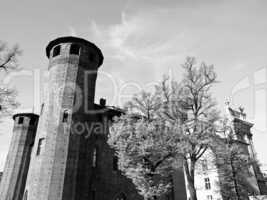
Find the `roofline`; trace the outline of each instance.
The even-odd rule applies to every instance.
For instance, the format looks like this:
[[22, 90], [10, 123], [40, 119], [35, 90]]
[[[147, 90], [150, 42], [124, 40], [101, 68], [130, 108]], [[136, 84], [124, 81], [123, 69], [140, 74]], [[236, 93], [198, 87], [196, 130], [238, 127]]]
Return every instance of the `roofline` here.
[[16, 117], [20, 116], [24, 116], [36, 118], [39, 118], [39, 115], [32, 113], [18, 113], [13, 115], [13, 119], [14, 121]]
[[236, 121], [241, 122], [249, 126], [250, 128], [254, 126], [254, 124], [246, 121], [239, 118], [234, 118], [233, 121]]
[[61, 43], [69, 43], [67, 42], [76, 43], [82, 43], [88, 46], [92, 47], [96, 50], [99, 55], [100, 59], [99, 65], [97, 66], [101, 66], [103, 63], [104, 58], [102, 52], [94, 43], [90, 42], [89, 41], [82, 38], [75, 37], [71, 36], [67, 36], [63, 37], [60, 37], [53, 40], [49, 42], [46, 48], [46, 55], [49, 59], [49, 55], [52, 48], [57, 45]]

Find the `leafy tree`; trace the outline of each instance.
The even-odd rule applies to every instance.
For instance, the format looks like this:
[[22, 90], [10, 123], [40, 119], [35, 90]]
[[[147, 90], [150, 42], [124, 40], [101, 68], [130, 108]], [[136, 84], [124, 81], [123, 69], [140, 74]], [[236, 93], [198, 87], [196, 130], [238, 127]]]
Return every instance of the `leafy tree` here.
[[177, 142], [176, 132], [181, 130], [170, 132], [164, 121], [157, 115], [161, 107], [161, 103], [156, 93], [143, 92], [135, 97], [128, 103], [126, 107], [128, 110], [124, 115], [114, 121], [113, 125], [110, 131], [111, 133], [108, 141], [111, 146], [116, 150], [119, 161], [120, 170], [133, 181], [142, 196], [146, 199], [155, 199], [168, 191], [171, 187], [171, 177], [174, 166], [178, 167], [178, 161], [175, 155], [177, 151]]
[[[18, 69], [18, 65], [17, 58], [21, 53], [21, 51], [18, 46], [19, 45], [16, 45], [11, 48], [9, 48], [5, 42], [0, 41], [0, 69], [4, 70], [5, 73]], [[5, 114], [10, 114], [11, 111], [18, 106], [18, 104], [15, 99], [16, 95], [16, 91], [13, 89], [4, 84], [0, 84], [0, 107], [1, 117], [7, 115]]]
[[[216, 74], [214, 71], [213, 66], [209, 66], [204, 63], [196, 65], [195, 59], [189, 57], [182, 66], [185, 72], [182, 82], [172, 81], [169, 84], [167, 77], [157, 86], [155, 91], [151, 93], [143, 92], [140, 97], [136, 97], [127, 105], [128, 111], [125, 115], [115, 120], [110, 136], [109, 143], [115, 149], [118, 154], [121, 165], [121, 169], [127, 176], [131, 178], [143, 196], [147, 199], [161, 195], [167, 191], [170, 186], [170, 180], [166, 177], [169, 177], [172, 170], [182, 164], [185, 172], [191, 199], [197, 200], [194, 177], [195, 171], [195, 164], [212, 144], [216, 131], [216, 123], [219, 118], [219, 114], [216, 108], [216, 104], [210, 93], [210, 89], [216, 82]], [[139, 115], [133, 115], [134, 112]], [[137, 118], [132, 116], [138, 116]]]

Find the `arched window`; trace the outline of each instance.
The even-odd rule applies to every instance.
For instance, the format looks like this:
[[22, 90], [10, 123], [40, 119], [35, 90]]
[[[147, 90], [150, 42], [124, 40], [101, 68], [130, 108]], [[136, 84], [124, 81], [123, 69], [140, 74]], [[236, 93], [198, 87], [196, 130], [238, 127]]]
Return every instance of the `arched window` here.
[[98, 148], [94, 147], [93, 151], [92, 164], [92, 165], [95, 169], [97, 167], [97, 163], [98, 155], [97, 149]]
[[120, 193], [117, 197], [116, 196], [114, 200], [127, 200], [126, 195], [124, 193]]
[[25, 117], [19, 117], [18, 122], [18, 124], [23, 124], [24, 118]]
[[80, 51], [80, 46], [76, 44], [72, 44], [70, 47], [70, 54], [75, 55], [79, 55]]
[[23, 200], [27, 200], [28, 193], [27, 189], [24, 194]]
[[68, 120], [68, 118], [69, 114], [67, 110], [64, 110], [63, 115], [62, 123], [63, 122], [67, 122]]
[[54, 47], [52, 56], [54, 57], [59, 55], [60, 54], [61, 46], [59, 45], [55, 47]]

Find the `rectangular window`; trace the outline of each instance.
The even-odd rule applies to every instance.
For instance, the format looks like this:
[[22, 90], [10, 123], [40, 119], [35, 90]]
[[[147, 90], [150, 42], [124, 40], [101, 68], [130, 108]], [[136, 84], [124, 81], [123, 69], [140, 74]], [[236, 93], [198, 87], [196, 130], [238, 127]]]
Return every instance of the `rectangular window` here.
[[53, 53], [53, 57], [58, 56], [60, 54], [61, 46], [59, 45], [55, 47], [54, 46]]
[[213, 199], [212, 195], [207, 195], [207, 200], [213, 200]]
[[72, 44], [70, 48], [70, 54], [75, 55], [79, 55], [80, 51], [80, 46], [75, 44]]
[[24, 118], [23, 117], [19, 117], [18, 122], [18, 124], [23, 124]]
[[38, 145], [36, 154], [37, 156], [40, 155], [41, 152], [44, 145], [44, 139], [46, 138], [40, 138], [38, 142]]
[[32, 125], [35, 125], [35, 119], [33, 117], [31, 120], [30, 118], [30, 123], [28, 124]]
[[68, 120], [68, 111], [66, 109], [63, 114], [63, 117], [62, 122], [67, 122]]
[[206, 178], [204, 179], [205, 183], [205, 189], [207, 190], [211, 189], [210, 179], [208, 178]]

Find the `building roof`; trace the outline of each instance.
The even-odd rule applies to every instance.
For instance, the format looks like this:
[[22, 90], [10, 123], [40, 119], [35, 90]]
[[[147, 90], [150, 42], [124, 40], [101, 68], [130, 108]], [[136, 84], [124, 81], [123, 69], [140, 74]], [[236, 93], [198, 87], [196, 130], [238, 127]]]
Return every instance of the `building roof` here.
[[94, 111], [96, 111], [96, 114], [106, 114], [110, 117], [119, 116], [125, 113], [125, 111], [117, 107], [113, 106], [103, 106], [99, 104], [94, 104]]

